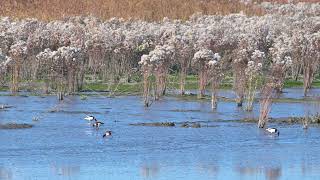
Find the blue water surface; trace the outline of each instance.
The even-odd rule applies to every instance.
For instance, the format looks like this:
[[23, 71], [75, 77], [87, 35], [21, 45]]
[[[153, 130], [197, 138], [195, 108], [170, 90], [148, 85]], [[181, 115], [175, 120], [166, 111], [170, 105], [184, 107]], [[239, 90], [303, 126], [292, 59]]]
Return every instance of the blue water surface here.
[[[32, 129], [9, 130], [0, 130], [0, 180], [40, 180], [44, 179], [54, 180], [67, 179], [84, 180], [111, 179], [115, 180], [156, 179], [162, 180], [177, 179], [191, 180], [198, 179], [268, 179], [272, 180], [281, 179], [299, 180], [304, 179], [320, 179], [320, 129], [316, 126], [310, 127], [307, 131], [303, 130], [301, 125], [269, 124], [280, 129], [280, 137], [275, 137], [267, 134], [253, 123], [240, 123], [233, 121], [246, 117], [258, 117], [259, 104], [255, 104], [255, 111], [251, 113], [246, 112], [236, 107], [234, 102], [219, 102], [217, 110], [213, 112], [210, 108], [210, 102], [202, 101], [186, 101], [171, 97], [167, 97], [155, 103], [149, 108], [144, 108], [141, 97], [133, 96], [127, 96], [112, 98], [100, 96], [89, 96], [87, 100], [81, 100], [76, 96], [67, 97], [63, 102], [58, 102], [55, 96], [42, 97], [34, 96], [25, 97], [15, 96], [0, 96], [0, 104], [8, 104], [14, 107], [0, 111], [0, 123], [16, 122], [21, 123], [30, 123], [34, 125]], [[319, 111], [319, 104], [313, 103], [273, 103], [271, 117], [303, 116], [307, 113], [314, 113]], [[130, 123], [151, 122], [183, 122], [186, 121], [207, 123], [210, 127], [196, 128], [162, 127], [129, 126]], [[99, 130], [95, 129], [83, 119], [86, 114], [92, 114], [105, 123]], [[101, 138], [105, 130], [112, 130], [114, 135], [110, 138]], [[39, 121], [32, 121], [32, 117], [40, 117]]]

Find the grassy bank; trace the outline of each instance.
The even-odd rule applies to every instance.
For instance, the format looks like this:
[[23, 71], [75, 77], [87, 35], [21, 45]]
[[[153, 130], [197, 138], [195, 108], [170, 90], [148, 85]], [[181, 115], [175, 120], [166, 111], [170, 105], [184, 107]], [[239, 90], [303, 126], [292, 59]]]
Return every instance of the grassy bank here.
[[[129, 83], [110, 84], [102, 83], [87, 83], [84, 88], [83, 90], [88, 91], [113, 91], [117, 93], [125, 93], [123, 94], [132, 93], [138, 93], [142, 92], [143, 88], [143, 86], [142, 82], [138, 81], [139, 82]], [[186, 79], [185, 89], [188, 90], [194, 90], [198, 89], [198, 79], [196, 75], [189, 75]], [[167, 88], [170, 90], [175, 90], [180, 89], [179, 75], [171, 75], [167, 78], [168, 82]], [[302, 88], [303, 86], [303, 81], [300, 79], [297, 81], [289, 79], [285, 81], [284, 87], [287, 88]], [[233, 84], [233, 80], [231, 76], [227, 76], [222, 82], [220, 86], [221, 89], [232, 89]], [[319, 77], [313, 82], [312, 86], [316, 88], [320, 88], [320, 77]], [[207, 86], [207, 89], [210, 90], [210, 86]]]
[[[84, 86], [79, 94], [82, 92], [109, 92], [106, 94], [119, 95], [140, 95], [143, 90], [143, 84], [140, 77], [129, 83], [123, 81], [120, 83], [110, 83], [99, 81], [94, 82], [90, 80], [86, 80]], [[35, 90], [41, 90], [44, 82], [35, 82], [29, 83], [26, 81], [22, 81], [20, 90], [28, 91], [32, 92]], [[178, 75], [169, 75], [167, 82], [167, 90], [180, 90], [180, 80]], [[195, 75], [189, 75], [186, 79], [185, 90], [198, 90], [198, 77]], [[289, 79], [285, 81], [284, 88], [303, 88], [303, 81], [300, 79], [297, 81]], [[226, 76], [222, 82], [220, 86], [221, 89], [232, 89], [233, 84], [233, 80], [231, 76]], [[312, 85], [316, 88], [320, 88], [320, 77], [316, 78]], [[0, 86], [0, 91], [8, 91], [10, 90], [8, 86]], [[208, 85], [206, 90], [210, 90], [210, 85]], [[186, 98], [195, 98], [192, 96], [186, 96]], [[38, 95], [42, 95], [40, 94], [36, 93]]]

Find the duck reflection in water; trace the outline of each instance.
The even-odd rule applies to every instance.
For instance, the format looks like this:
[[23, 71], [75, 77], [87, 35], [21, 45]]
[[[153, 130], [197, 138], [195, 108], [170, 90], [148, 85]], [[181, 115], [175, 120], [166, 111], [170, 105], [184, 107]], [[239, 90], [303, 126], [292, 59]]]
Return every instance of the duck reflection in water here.
[[11, 180], [12, 178], [12, 172], [11, 171], [4, 168], [0, 167], [0, 180]]
[[52, 165], [52, 169], [54, 174], [57, 175], [61, 176], [70, 177], [75, 175], [79, 173], [80, 171], [80, 166], [70, 166], [66, 165], [62, 166], [56, 165]]
[[281, 178], [282, 172], [281, 167], [237, 167], [234, 169], [240, 173], [240, 175], [249, 176], [247, 175], [252, 176], [260, 175], [264, 174], [265, 178], [268, 180], [277, 180]]
[[142, 165], [141, 170], [141, 174], [143, 177], [150, 178], [154, 178], [159, 172], [159, 168], [158, 164], [152, 163], [154, 164], [146, 164]]

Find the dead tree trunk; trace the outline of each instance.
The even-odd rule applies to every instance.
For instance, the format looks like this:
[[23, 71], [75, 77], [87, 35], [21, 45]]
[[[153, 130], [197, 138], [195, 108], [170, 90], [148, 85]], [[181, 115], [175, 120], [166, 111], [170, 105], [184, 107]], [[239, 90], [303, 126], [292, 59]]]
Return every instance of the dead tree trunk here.
[[272, 101], [273, 87], [272, 83], [268, 83], [263, 89], [261, 94], [260, 107], [260, 112], [258, 126], [260, 128], [264, 128], [266, 125], [268, 120], [268, 116], [271, 109]]

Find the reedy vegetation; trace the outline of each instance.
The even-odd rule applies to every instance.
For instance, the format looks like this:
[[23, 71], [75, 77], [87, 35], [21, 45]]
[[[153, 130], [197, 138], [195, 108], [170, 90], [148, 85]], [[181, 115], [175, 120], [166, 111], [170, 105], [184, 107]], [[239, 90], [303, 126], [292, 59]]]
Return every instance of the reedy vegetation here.
[[257, 78], [262, 77], [264, 84], [261, 91], [259, 127], [264, 127], [268, 117], [274, 92], [281, 93], [285, 78], [289, 76], [296, 77], [303, 74], [305, 94], [307, 93], [318, 70], [320, 62], [320, 3], [307, 3], [276, 5], [268, 3], [263, 3], [259, 5], [267, 13], [262, 16], [247, 16], [243, 14], [217, 15], [212, 16], [199, 14], [195, 14], [185, 21], [165, 18], [161, 21], [148, 22], [140, 20], [126, 20], [119, 18], [114, 18], [104, 21], [91, 16], [81, 17], [72, 17], [60, 20], [46, 22], [35, 19], [28, 19], [16, 20], [5, 17], [0, 20], [0, 41], [1, 77], [3, 83], [10, 79], [11, 92], [18, 92], [20, 80], [41, 80], [45, 82], [47, 91], [51, 89], [61, 93], [66, 92], [71, 93], [80, 90], [83, 86], [85, 74], [90, 74], [97, 79], [112, 82], [117, 82], [125, 76], [129, 81], [131, 73], [138, 68], [143, 72], [145, 105], [150, 105], [149, 100], [153, 77], [155, 77], [155, 101], [165, 94], [168, 74], [173, 69], [180, 71], [181, 94], [185, 93], [184, 87], [186, 75], [192, 73], [197, 73], [199, 78], [199, 98], [204, 96], [206, 86], [211, 82], [212, 88], [212, 109], [217, 107], [217, 90], [223, 75], [234, 74], [234, 89], [237, 95], [237, 103], [241, 107], [245, 98], [247, 102], [246, 110], [251, 110], [256, 91], [260, 89]]

